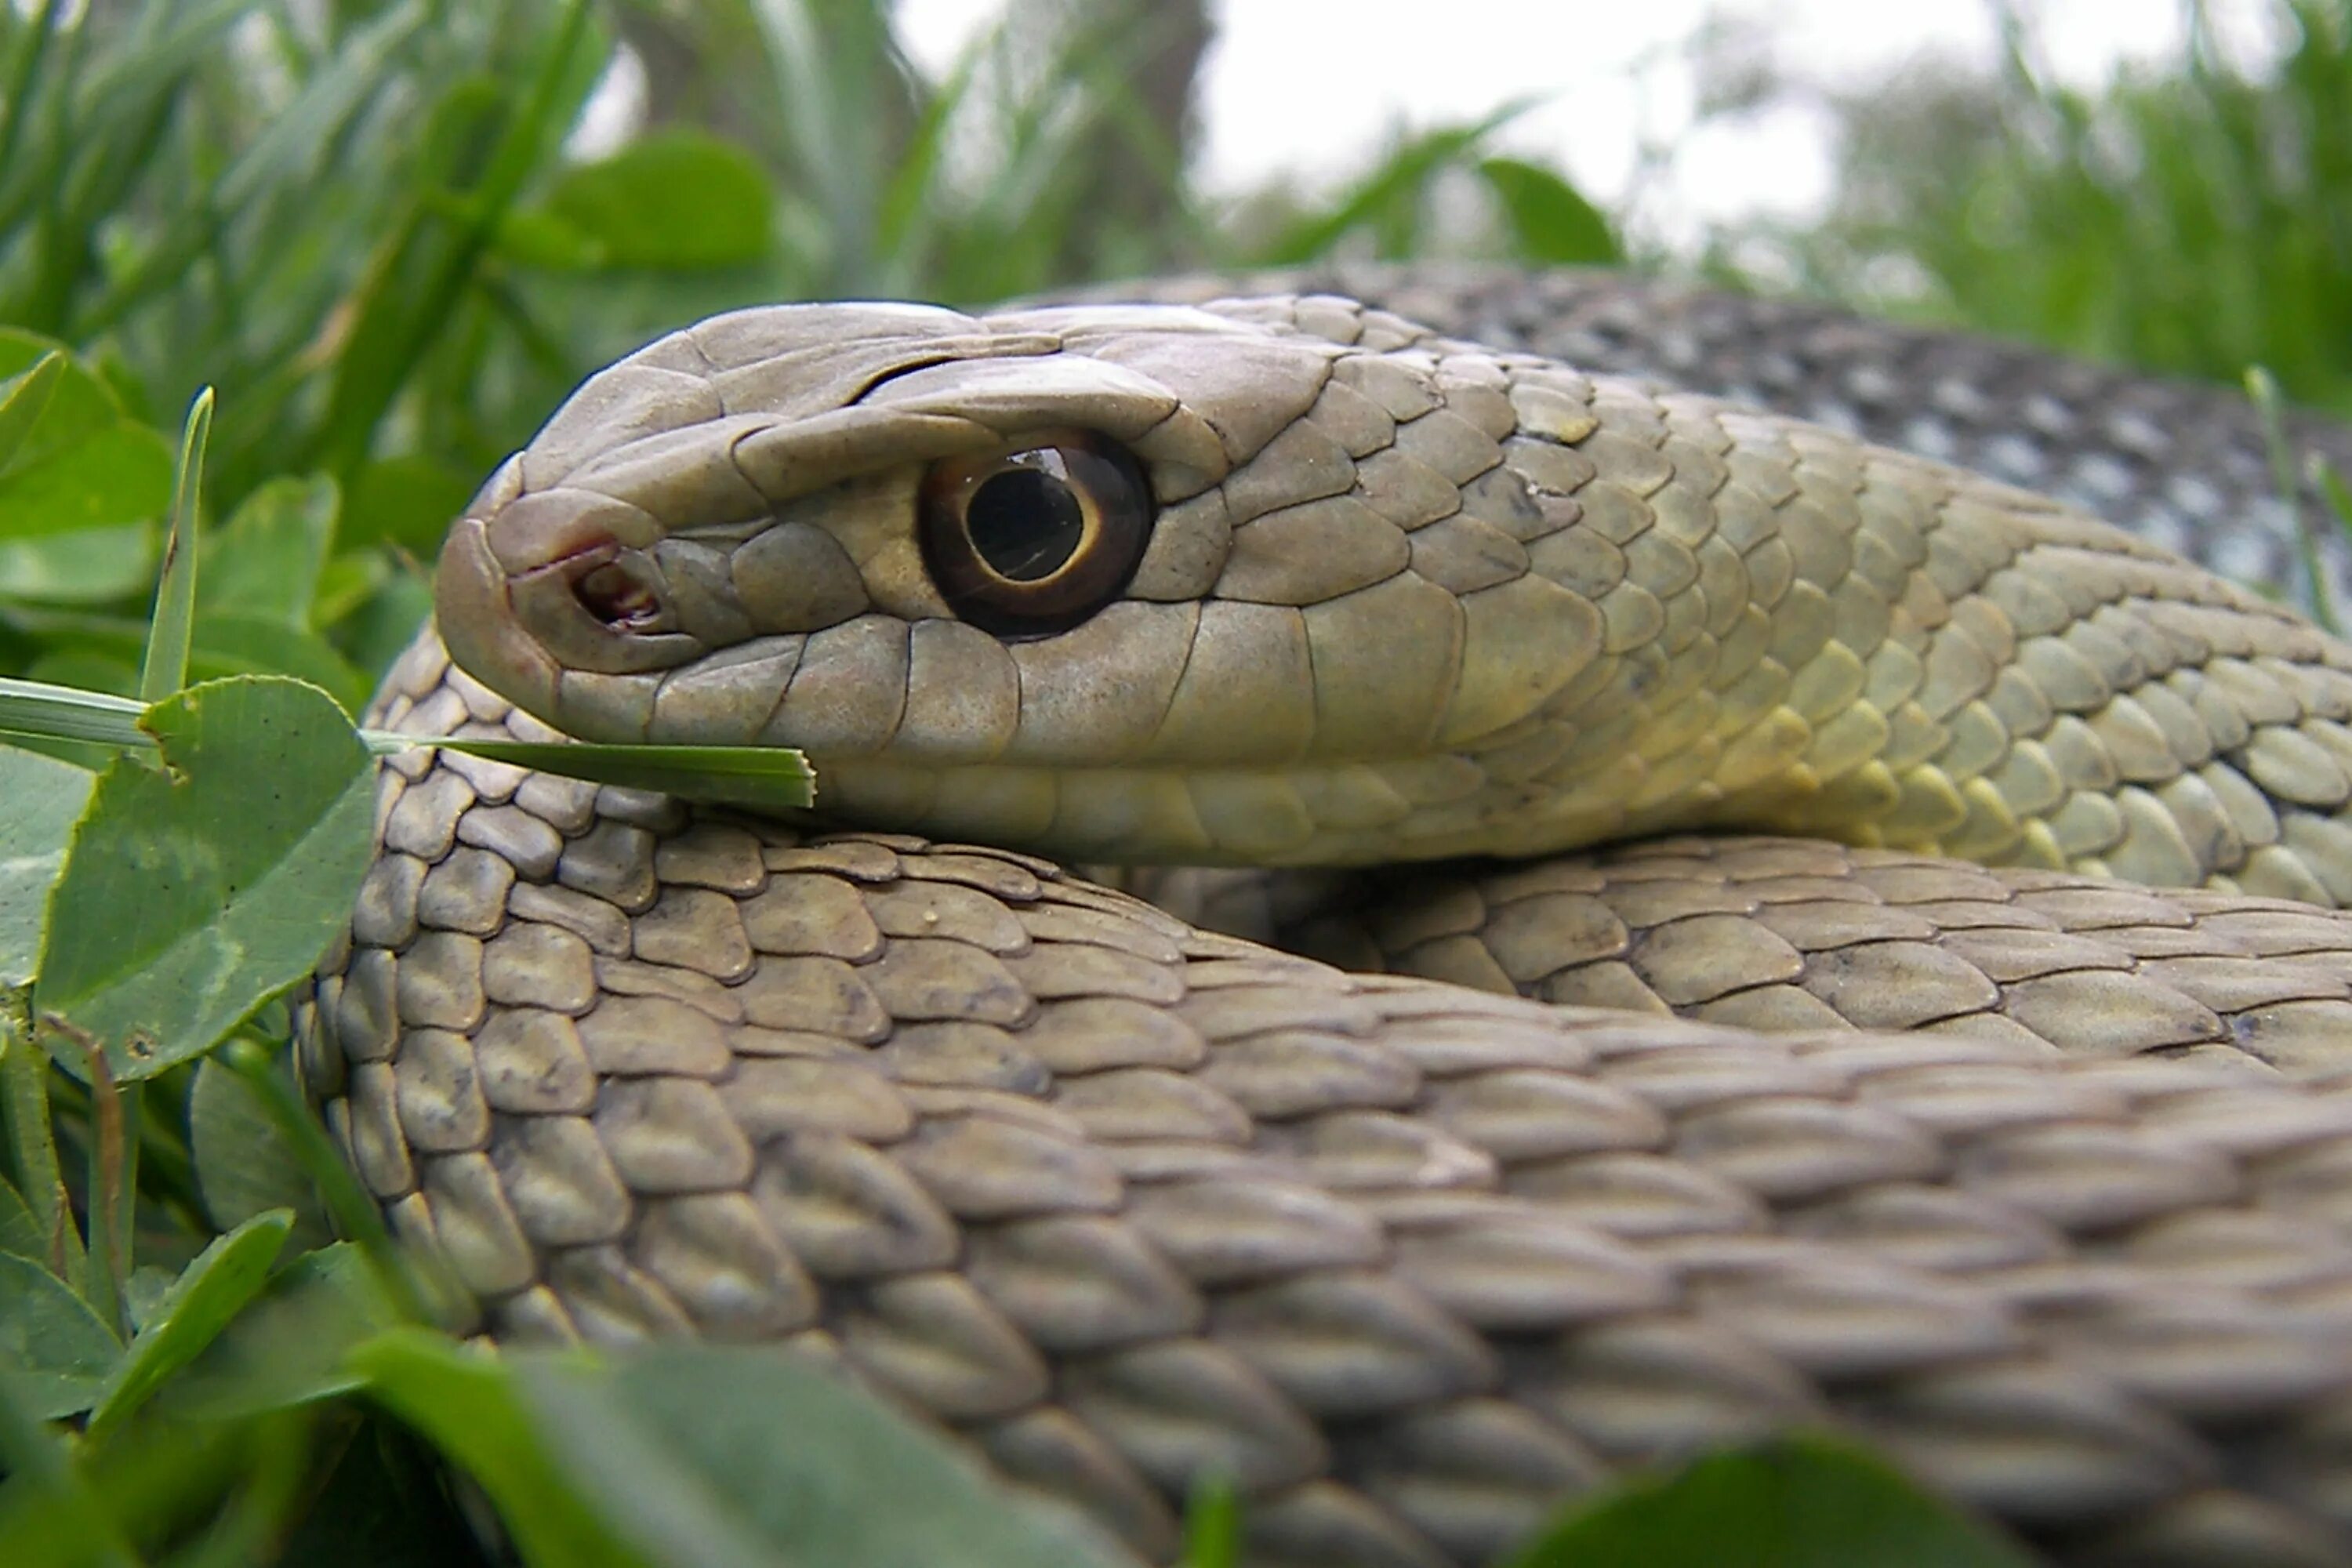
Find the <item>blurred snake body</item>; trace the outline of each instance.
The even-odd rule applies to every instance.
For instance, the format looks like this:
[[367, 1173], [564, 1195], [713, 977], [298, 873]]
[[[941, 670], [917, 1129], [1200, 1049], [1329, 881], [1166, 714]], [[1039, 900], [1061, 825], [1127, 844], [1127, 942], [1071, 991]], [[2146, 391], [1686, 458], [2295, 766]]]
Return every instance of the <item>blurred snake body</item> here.
[[[591, 379], [468, 509], [443, 554], [436, 622], [387, 678], [377, 717], [415, 733], [797, 745], [836, 832], [437, 752], [394, 760], [383, 780], [380, 858], [299, 1023], [305, 1078], [399, 1233], [439, 1252], [498, 1338], [608, 1342], [691, 1332], [816, 1356], [956, 1433], [1002, 1475], [1073, 1503], [1142, 1562], [1170, 1558], [1187, 1488], [1224, 1473], [1246, 1498], [1253, 1563], [1483, 1563], [1612, 1473], [1794, 1426], [1844, 1428], [2070, 1563], [2352, 1563], [2352, 649], [2220, 576], [2058, 500], [1785, 416], [1453, 337], [1345, 295], [1288, 292], [1194, 304], [1091, 302], [973, 315], [907, 305], [742, 310], [670, 335]], [[1055, 860], [1318, 869], [1216, 879], [1310, 958], [1207, 930], [1059, 868]], [[1474, 326], [1507, 284], [1370, 280]]]

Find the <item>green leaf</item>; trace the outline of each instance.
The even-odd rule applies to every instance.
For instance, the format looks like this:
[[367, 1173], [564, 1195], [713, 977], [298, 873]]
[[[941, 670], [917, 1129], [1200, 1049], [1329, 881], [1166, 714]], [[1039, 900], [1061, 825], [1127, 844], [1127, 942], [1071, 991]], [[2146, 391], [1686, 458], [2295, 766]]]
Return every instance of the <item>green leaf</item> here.
[[63, 865], [68, 840], [96, 781], [89, 771], [36, 753], [0, 745], [0, 799], [9, 804], [0, 814], [0, 989], [20, 985], [33, 978], [39, 949], [42, 920], [49, 891]]
[[337, 525], [340, 504], [339, 488], [328, 475], [273, 478], [248, 495], [224, 525], [206, 538], [203, 577], [197, 588], [199, 612], [227, 612], [305, 630], [312, 625], [311, 613]]
[[418, 1330], [396, 1328], [355, 1348], [348, 1361], [365, 1380], [371, 1395], [422, 1433], [481, 1486], [496, 1505], [526, 1563], [541, 1568], [674, 1568], [678, 1560], [665, 1553], [642, 1555], [624, 1545], [581, 1488], [581, 1481], [557, 1463], [540, 1438], [506, 1361]]
[[0, 538], [0, 591], [9, 599], [56, 604], [94, 604], [123, 598], [145, 589], [153, 580], [155, 531], [152, 523], [142, 522], [26, 539]]
[[142, 662], [138, 696], [149, 703], [159, 701], [185, 685], [200, 554], [198, 533], [202, 476], [214, 409], [214, 394], [208, 386], [196, 395], [186, 416], [179, 455], [173, 469], [172, 500], [165, 529], [163, 560]]
[[15, 1186], [5, 1179], [0, 1179], [0, 1251], [37, 1262], [42, 1261], [47, 1251], [47, 1239], [44, 1227]]
[[331, 1238], [323, 1206], [300, 1153], [284, 1134], [256, 1088], [212, 1056], [199, 1062], [188, 1102], [189, 1142], [199, 1193], [213, 1225], [226, 1230], [267, 1211], [283, 1209], [294, 1216], [293, 1242], [303, 1247], [322, 1246]]
[[677, 1568], [761, 1568], [770, 1564], [860, 1564], [862, 1568], [1107, 1568], [1127, 1559], [1072, 1514], [1032, 1503], [992, 1484], [948, 1443], [823, 1370], [772, 1349], [667, 1343], [603, 1363], [541, 1355], [514, 1358], [514, 1384], [549, 1455], [604, 1515], [607, 1527], [646, 1553]]
[[1607, 218], [1568, 182], [1548, 168], [1504, 156], [1481, 160], [1477, 169], [1502, 205], [1521, 256], [1527, 260], [1555, 265], [1622, 265], [1626, 257]]
[[563, 233], [561, 242], [550, 232], [538, 237], [544, 258], [560, 265], [567, 255], [579, 266], [678, 270], [744, 265], [760, 260], [769, 250], [773, 216], [772, 187], [757, 160], [739, 146], [700, 130], [671, 127], [651, 132], [606, 158], [568, 170], [556, 180], [537, 219]]
[[101, 1443], [174, 1373], [193, 1360], [260, 1290], [291, 1226], [291, 1215], [280, 1209], [257, 1215], [211, 1243], [182, 1273], [146, 1327], [139, 1332], [105, 1382], [85, 1428], [88, 1441]]
[[376, 1397], [425, 1433], [488, 1489], [527, 1563], [543, 1566], [661, 1563], [665, 1568], [817, 1568], [853, 1562], [864, 1568], [1106, 1568], [1127, 1559], [1075, 1518], [992, 1488], [960, 1452], [866, 1395], [773, 1348], [672, 1344], [649, 1347], [610, 1363], [572, 1352], [520, 1352], [488, 1356], [415, 1331], [394, 1331], [359, 1347], [350, 1358]]
[[1510, 1562], [1510, 1568], [1718, 1568], [1735, 1563], [1759, 1568], [2031, 1568], [2032, 1560], [1992, 1527], [1927, 1494], [1882, 1458], [1839, 1439], [1800, 1434], [1745, 1449], [1701, 1458], [1663, 1479], [1633, 1482], [1578, 1507]]
[[78, 441], [36, 458], [23, 459], [0, 475], [0, 536], [21, 539], [121, 525], [155, 517], [167, 503], [171, 479], [171, 456], [163, 437], [154, 430], [122, 420], [89, 432]]
[[0, 472], [7, 469], [37, 422], [47, 408], [66, 367], [66, 356], [62, 350], [50, 350], [28, 368], [0, 382]]
[[[63, 345], [32, 333], [0, 326], [0, 544], [41, 541], [60, 533], [114, 528], [152, 519], [163, 510], [170, 493], [171, 455], [162, 435], [126, 415], [115, 393], [95, 372], [63, 353]], [[11, 596], [44, 597], [35, 574], [0, 552], [0, 583]]]
[[352, 1348], [400, 1323], [401, 1314], [377, 1284], [375, 1274], [357, 1246], [344, 1241], [306, 1252], [280, 1269], [195, 1360], [158, 1392], [155, 1409], [168, 1416], [220, 1421], [306, 1404], [355, 1391], [363, 1382], [345, 1363]]
[[0, 1371], [13, 1372], [16, 1388], [41, 1418], [58, 1418], [89, 1408], [122, 1349], [103, 1321], [73, 1291], [38, 1262], [9, 1254], [0, 1254]]
[[202, 685], [152, 706], [140, 722], [162, 744], [167, 772], [122, 758], [101, 778], [53, 898], [36, 994], [37, 1006], [101, 1042], [117, 1078], [140, 1079], [205, 1050], [257, 1005], [303, 976], [346, 918], [367, 864], [373, 767], [346, 719], [324, 692], [285, 678], [250, 677]]
[[209, 679], [226, 675], [284, 675], [310, 682], [327, 691], [348, 714], [364, 706], [373, 683], [318, 633], [288, 626], [277, 618], [215, 611], [199, 617], [194, 629], [194, 659], [198, 671]]

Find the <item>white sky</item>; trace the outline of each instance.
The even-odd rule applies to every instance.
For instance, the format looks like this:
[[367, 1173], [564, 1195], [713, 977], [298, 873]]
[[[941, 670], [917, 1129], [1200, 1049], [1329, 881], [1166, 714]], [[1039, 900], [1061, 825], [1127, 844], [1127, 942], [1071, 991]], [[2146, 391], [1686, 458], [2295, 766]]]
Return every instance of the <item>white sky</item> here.
[[[1364, 165], [1391, 130], [1473, 120], [1520, 94], [1553, 95], [1503, 134], [1501, 145], [1562, 168], [1604, 206], [1622, 204], [1644, 136], [1679, 147], [1667, 191], [1646, 193], [1644, 206], [1667, 226], [1764, 209], [1797, 216], [1824, 198], [1831, 175], [1826, 121], [1797, 107], [1687, 136], [1696, 86], [1681, 47], [1710, 13], [1763, 24], [1784, 67], [1832, 82], [1867, 79], [1932, 46], [1990, 60], [1998, 35], [1990, 0], [1216, 0], [1221, 31], [1204, 65], [1202, 180], [1211, 191], [1232, 192], [1283, 172], [1328, 179]], [[2044, 50], [2060, 76], [2081, 83], [2101, 80], [2119, 59], [2178, 50], [2186, 0], [2020, 0], [2040, 21]], [[942, 70], [967, 39], [1002, 11], [1002, 0], [898, 0], [899, 36], [927, 70]], [[2268, 0], [2206, 0], [2225, 43], [2263, 48]]]

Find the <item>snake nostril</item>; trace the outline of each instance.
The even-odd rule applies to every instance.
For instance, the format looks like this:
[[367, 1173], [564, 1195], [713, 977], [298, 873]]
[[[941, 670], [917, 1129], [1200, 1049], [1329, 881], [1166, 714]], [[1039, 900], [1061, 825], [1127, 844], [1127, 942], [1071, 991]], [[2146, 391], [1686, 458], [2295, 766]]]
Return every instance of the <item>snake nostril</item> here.
[[582, 573], [572, 583], [573, 595], [587, 613], [604, 625], [617, 631], [637, 631], [654, 628], [662, 619], [662, 603], [657, 591], [621, 561], [606, 561]]

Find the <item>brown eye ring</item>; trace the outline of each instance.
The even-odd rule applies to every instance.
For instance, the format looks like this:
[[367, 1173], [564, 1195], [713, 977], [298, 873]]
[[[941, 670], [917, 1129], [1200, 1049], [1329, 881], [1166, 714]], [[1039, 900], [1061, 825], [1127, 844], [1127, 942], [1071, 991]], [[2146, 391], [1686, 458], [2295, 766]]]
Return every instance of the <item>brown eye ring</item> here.
[[1155, 509], [1148, 481], [1133, 458], [1108, 437], [1082, 429], [1033, 433], [993, 451], [941, 459], [927, 472], [918, 500], [919, 542], [935, 587], [961, 618], [996, 636], [1035, 636], [1066, 629], [1094, 615], [1126, 587], [1149, 544]]

